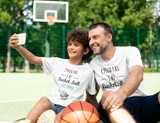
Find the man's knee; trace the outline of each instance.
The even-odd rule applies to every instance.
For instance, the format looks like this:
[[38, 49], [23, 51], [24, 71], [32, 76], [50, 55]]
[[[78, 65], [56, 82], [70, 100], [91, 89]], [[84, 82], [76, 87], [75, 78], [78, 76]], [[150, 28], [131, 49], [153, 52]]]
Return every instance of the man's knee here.
[[134, 118], [129, 112], [129, 111], [122, 106], [123, 107], [121, 107], [115, 111], [109, 114], [110, 119], [112, 123], [137, 123]]
[[101, 104], [103, 104], [104, 103], [106, 99], [109, 94], [114, 93], [114, 92], [115, 91], [108, 90], [104, 91], [104, 93], [102, 95]]

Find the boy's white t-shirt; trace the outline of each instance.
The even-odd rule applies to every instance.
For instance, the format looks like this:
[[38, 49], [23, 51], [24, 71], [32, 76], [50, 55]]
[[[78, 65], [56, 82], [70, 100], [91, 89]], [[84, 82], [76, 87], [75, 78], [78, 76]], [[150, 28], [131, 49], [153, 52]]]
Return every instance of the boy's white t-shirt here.
[[42, 68], [45, 74], [50, 75], [48, 74], [52, 74], [54, 79], [53, 87], [52, 88], [50, 92], [46, 97], [48, 97], [52, 103], [57, 104], [64, 106], [66, 106], [72, 102], [78, 101], [82, 101], [85, 90], [86, 90], [92, 95], [96, 93], [95, 85], [95, 81], [93, 69], [88, 64], [78, 65], [74, 65], [69, 63], [68, 59], [63, 59], [54, 57], [50, 58], [42, 57], [42, 61], [43, 65]]
[[[93, 69], [95, 72], [95, 76], [96, 80], [100, 87], [101, 87], [102, 91], [109, 90], [117, 91], [122, 85], [124, 82], [127, 76], [128, 76], [129, 68], [136, 65], [139, 65], [143, 67], [143, 62], [142, 64], [141, 56], [139, 50], [135, 47], [130, 46], [128, 47], [116, 47], [116, 51], [114, 55], [111, 60], [107, 61], [104, 60], [101, 56], [102, 55], [98, 55], [93, 59], [92, 60], [90, 64]], [[131, 96], [143, 96], [148, 95], [144, 85], [144, 84], [143, 80], [138, 88]]]

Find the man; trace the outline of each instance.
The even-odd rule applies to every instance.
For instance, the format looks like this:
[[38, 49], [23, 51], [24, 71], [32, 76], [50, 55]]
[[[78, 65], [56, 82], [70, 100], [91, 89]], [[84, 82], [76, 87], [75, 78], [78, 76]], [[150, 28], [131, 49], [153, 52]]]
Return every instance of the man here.
[[[143, 79], [143, 66], [140, 54], [138, 49], [130, 46], [126, 47], [118, 47], [114, 46], [113, 41], [113, 33], [112, 29], [108, 24], [104, 23], [95, 23], [89, 27], [89, 40], [90, 40], [89, 44], [94, 53], [94, 54], [98, 55], [90, 62], [91, 66], [95, 72], [95, 77], [98, 84], [101, 88], [103, 92], [102, 98], [97, 107], [99, 113], [102, 121], [105, 123], [115, 122], [122, 123], [129, 122], [127, 123], [135, 122], [132, 117], [133, 116], [137, 123], [155, 123], [160, 121], [160, 93], [151, 96], [147, 96], [147, 92], [144, 86]], [[89, 95], [87, 94], [87, 95], [89, 99]]]

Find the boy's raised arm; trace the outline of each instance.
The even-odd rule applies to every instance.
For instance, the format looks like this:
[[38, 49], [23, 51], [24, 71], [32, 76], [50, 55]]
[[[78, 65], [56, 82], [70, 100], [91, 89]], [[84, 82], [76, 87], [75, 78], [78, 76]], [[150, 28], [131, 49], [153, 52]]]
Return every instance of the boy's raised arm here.
[[11, 36], [9, 40], [9, 43], [10, 47], [14, 48], [15, 49], [28, 61], [33, 64], [35, 64], [43, 66], [41, 57], [38, 57], [33, 54], [26, 49], [24, 48], [20, 45], [18, 45], [14, 44], [19, 42], [19, 37], [14, 33], [15, 34]]

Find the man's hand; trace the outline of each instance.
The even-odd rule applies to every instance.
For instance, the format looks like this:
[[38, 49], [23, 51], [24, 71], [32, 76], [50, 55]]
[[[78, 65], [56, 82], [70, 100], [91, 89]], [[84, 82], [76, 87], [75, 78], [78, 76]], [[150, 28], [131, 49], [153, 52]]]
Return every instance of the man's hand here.
[[102, 98], [104, 101], [102, 105], [104, 109], [110, 112], [112, 112], [118, 109], [122, 106], [124, 102], [124, 97], [123, 99], [122, 95], [118, 94], [117, 92], [109, 91], [105, 91], [103, 94]]
[[11, 36], [9, 40], [9, 43], [10, 47], [15, 48], [17, 48], [21, 46], [19, 45], [14, 44], [19, 42], [19, 37], [14, 33], [15, 34]]

